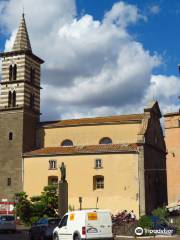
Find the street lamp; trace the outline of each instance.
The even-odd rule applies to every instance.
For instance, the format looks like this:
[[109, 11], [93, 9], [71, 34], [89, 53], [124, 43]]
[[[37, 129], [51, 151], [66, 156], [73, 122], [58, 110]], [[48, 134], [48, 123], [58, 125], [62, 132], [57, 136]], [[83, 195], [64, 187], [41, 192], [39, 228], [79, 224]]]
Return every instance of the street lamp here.
[[79, 197], [80, 209], [81, 211], [82, 209], [82, 197]]

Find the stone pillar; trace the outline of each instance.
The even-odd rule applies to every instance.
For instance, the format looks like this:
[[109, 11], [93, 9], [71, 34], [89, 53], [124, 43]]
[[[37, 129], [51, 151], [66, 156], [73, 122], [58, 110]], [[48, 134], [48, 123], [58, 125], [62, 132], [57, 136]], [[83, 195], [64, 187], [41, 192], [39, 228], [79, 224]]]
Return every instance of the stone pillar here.
[[145, 178], [144, 161], [144, 148], [145, 147], [141, 146], [139, 148], [139, 159], [138, 163], [139, 162], [138, 166], [139, 176], [139, 217], [144, 215], [146, 214], [145, 197]]
[[65, 213], [68, 212], [68, 182], [65, 180], [61, 180], [60, 182], [59, 180], [58, 193], [58, 214], [61, 219]]

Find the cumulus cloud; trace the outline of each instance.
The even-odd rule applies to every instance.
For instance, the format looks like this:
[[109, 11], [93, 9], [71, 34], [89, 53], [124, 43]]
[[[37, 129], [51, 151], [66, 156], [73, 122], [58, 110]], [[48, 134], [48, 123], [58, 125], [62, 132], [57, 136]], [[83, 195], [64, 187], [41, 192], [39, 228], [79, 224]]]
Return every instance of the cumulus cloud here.
[[178, 77], [174, 76], [154, 75], [152, 75], [149, 87], [147, 88], [144, 100], [147, 101], [148, 101], [151, 99], [157, 99], [161, 102], [161, 106], [163, 110], [163, 112], [173, 111], [177, 111], [177, 105], [173, 103], [176, 98], [178, 102], [178, 100], [177, 98], [180, 92], [180, 80]]
[[[106, 12], [102, 20], [94, 20], [93, 16], [85, 14], [81, 17], [77, 16], [75, 0], [55, 0], [51, 1], [47, 0], [24, 0], [27, 25], [34, 53], [43, 58], [46, 62], [43, 67], [42, 72], [42, 83], [43, 87], [42, 96], [42, 110], [45, 119], [66, 118], [88, 116], [107, 115], [125, 113], [142, 111], [148, 100], [152, 100], [152, 93], [156, 87], [156, 95], [159, 100], [168, 105], [177, 92], [172, 89], [169, 95], [163, 95], [164, 93], [160, 91], [161, 87], [177, 86], [179, 83], [179, 79], [174, 77], [158, 76], [152, 75], [153, 70], [161, 64], [162, 60], [158, 54], [152, 54], [147, 50], [144, 49], [142, 44], [134, 39], [128, 32], [128, 26], [137, 22], [146, 20], [140, 13], [136, 6], [124, 3], [123, 1], [115, 3], [110, 10]], [[11, 0], [6, 2], [0, 14], [0, 21], [6, 31], [12, 34], [6, 42], [5, 49], [10, 51], [15, 36], [21, 11], [22, 0]], [[14, 8], [18, 10], [14, 12]]]

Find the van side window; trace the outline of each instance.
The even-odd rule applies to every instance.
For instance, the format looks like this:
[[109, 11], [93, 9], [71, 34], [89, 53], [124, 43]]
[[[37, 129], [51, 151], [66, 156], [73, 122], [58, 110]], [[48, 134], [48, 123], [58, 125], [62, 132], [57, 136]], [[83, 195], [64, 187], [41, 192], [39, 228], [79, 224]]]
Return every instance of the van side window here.
[[68, 215], [65, 215], [61, 221], [59, 225], [59, 228], [61, 228], [67, 225], [67, 223]]

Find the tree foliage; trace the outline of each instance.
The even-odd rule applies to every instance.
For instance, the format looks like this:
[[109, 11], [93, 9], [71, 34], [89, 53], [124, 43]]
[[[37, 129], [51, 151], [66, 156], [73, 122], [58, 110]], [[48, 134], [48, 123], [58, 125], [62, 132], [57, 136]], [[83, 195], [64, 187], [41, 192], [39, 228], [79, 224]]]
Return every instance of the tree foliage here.
[[167, 218], [168, 216], [168, 211], [166, 207], [162, 207], [164, 208], [158, 208], [153, 210], [152, 212], [153, 216], [156, 216], [162, 218]]
[[20, 192], [15, 194], [15, 198], [17, 201], [16, 208], [15, 206], [16, 215], [20, 217], [20, 218], [23, 222], [28, 223], [29, 220], [31, 216], [32, 205], [30, 201], [28, 199], [28, 195], [24, 192]]
[[138, 226], [144, 229], [146, 228], [147, 229], [151, 229], [153, 227], [150, 217], [146, 215], [143, 216], [142, 215], [138, 222]]
[[57, 216], [58, 203], [57, 186], [55, 185], [51, 185], [44, 187], [43, 191], [40, 196], [35, 196], [30, 198], [30, 200], [28, 199], [28, 195], [24, 192], [17, 193], [16, 192], [15, 197], [17, 200], [16, 209], [16, 213], [25, 224], [31, 224], [35, 222], [39, 219], [43, 217], [53, 217]]

